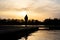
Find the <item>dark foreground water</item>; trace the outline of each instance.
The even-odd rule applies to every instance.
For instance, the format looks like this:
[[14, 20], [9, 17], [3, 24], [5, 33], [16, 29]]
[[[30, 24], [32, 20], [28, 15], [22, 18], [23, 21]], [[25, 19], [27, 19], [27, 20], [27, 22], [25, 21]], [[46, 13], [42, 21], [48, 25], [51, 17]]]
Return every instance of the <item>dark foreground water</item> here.
[[[27, 40], [60, 40], [60, 30], [39, 30], [33, 33], [29, 36], [28, 35], [28, 39]], [[20, 38], [22, 39], [18, 39], [21, 40], [25, 40], [24, 38]]]

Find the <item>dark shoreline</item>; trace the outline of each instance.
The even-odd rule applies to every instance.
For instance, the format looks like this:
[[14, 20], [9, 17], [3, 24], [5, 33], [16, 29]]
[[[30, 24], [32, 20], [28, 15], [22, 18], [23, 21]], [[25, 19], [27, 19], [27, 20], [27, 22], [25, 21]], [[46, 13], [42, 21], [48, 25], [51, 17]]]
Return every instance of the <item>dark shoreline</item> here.
[[13, 26], [12, 27], [10, 26], [2, 26], [4, 27], [0, 26], [0, 40], [17, 40], [21, 38], [21, 37], [25, 37], [26, 38], [32, 33], [38, 30], [38, 27], [21, 27], [23, 28], [19, 27], [15, 26], [17, 27]]

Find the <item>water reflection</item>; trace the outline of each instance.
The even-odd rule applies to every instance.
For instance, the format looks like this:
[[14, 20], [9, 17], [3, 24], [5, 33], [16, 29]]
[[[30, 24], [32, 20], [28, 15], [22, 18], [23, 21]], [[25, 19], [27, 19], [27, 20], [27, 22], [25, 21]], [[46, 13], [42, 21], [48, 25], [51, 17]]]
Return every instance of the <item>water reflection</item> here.
[[34, 33], [30, 36], [29, 35], [28, 40], [60, 40], [60, 30], [56, 30], [50, 31], [44, 30], [40, 30]]
[[[38, 26], [35, 25], [32, 27], [36, 27], [34, 26], [38, 27], [39, 26], [40, 28], [38, 28], [42, 30], [37, 30], [39, 31], [32, 33], [29, 37], [28, 35], [27, 40], [60, 40], [60, 30], [55, 30], [48, 29], [51, 28], [56, 29], [56, 27], [57, 27], [57, 29], [59, 28], [60, 29], [59, 27], [60, 27], [60, 26], [57, 26], [52, 25], [54, 26], [47, 25], [49, 26], [42, 25], [44, 26], [38, 25]], [[26, 40], [23, 38], [21, 39], [19, 40]], [[27, 26], [29, 27], [30, 26], [31, 28], [31, 25]], [[47, 29], [47, 30], [46, 31], [46, 29]]]
[[[60, 30], [49, 30], [51, 31], [45, 30], [39, 30], [36, 32], [31, 34], [33, 35], [27, 37], [29, 38], [26, 40], [60, 40]], [[23, 40], [25, 39], [20, 39]]]

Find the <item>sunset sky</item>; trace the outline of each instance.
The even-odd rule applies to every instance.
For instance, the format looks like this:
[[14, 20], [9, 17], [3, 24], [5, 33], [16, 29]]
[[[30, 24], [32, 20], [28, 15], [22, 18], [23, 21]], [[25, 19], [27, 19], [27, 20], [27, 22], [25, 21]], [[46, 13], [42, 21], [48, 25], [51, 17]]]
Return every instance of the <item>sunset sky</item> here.
[[26, 14], [28, 15], [29, 19], [32, 19], [43, 20], [47, 18], [60, 18], [60, 0], [0, 0], [0, 18], [7, 18], [5, 19], [9, 18], [13, 19], [11, 18], [16, 19], [23, 19]]

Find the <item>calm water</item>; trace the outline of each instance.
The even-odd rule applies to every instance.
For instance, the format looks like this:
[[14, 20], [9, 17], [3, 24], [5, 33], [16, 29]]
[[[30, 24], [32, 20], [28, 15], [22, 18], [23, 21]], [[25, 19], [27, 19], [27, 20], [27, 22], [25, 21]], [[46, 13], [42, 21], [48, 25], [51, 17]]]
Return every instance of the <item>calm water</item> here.
[[[27, 40], [60, 40], [60, 30], [39, 30], [31, 34], [30, 34], [30, 36], [29, 35]], [[19, 28], [25, 27], [25, 25], [20, 25], [20, 26], [19, 25], [13, 25], [13, 28], [15, 28], [15, 27], [19, 27]], [[34, 25], [32, 26], [32, 25], [27, 25], [27, 27], [38, 27], [39, 25], [38, 26]], [[40, 26], [40, 29], [46, 29], [44, 26]], [[12, 25], [11, 25], [8, 27], [8, 25], [5, 25], [2, 27], [6, 26], [9, 28], [11, 27], [12, 28]], [[18, 40], [25, 40], [25, 38], [22, 38]], [[48, 28], [47, 29], [48, 29]]]
[[[29, 36], [28, 35], [28, 39], [27, 40], [60, 40], [60, 30], [39, 30], [33, 33]], [[25, 40], [23, 37], [22, 39], [19, 40]]]

